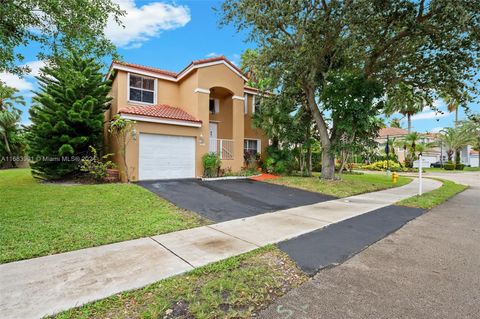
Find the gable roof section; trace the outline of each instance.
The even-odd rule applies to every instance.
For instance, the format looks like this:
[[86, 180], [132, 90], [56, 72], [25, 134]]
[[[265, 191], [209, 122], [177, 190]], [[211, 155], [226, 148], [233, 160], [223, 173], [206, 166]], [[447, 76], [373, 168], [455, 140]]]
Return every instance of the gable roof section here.
[[176, 77], [177, 73], [169, 71], [151, 67], [120, 61], [113, 60], [111, 65], [110, 68], [111, 70], [114, 65], [121, 66], [123, 66], [137, 69], [149, 72], [158, 73], [156, 74], [172, 77]]
[[177, 78], [180, 79], [182, 78], [194, 69], [204, 67], [221, 64], [225, 65], [245, 81], [249, 80], [244, 73], [236, 66], [229, 60], [223, 56], [215, 57], [204, 59], [193, 61], [186, 67], [178, 73]]
[[185, 111], [179, 108], [164, 104], [159, 105], [134, 105], [123, 108], [118, 111], [118, 113], [123, 114], [135, 115], [140, 116], [170, 120], [182, 121], [202, 124], [202, 121], [197, 119]]
[[130, 72], [134, 72], [140, 74], [176, 82], [180, 81], [184, 77], [194, 70], [199, 68], [222, 64], [226, 66], [245, 81], [249, 80], [238, 67], [237, 67], [229, 60], [223, 56], [193, 61], [179, 73], [174, 72], [151, 67], [119, 61], [112, 61], [107, 77], [110, 78], [114, 69]]

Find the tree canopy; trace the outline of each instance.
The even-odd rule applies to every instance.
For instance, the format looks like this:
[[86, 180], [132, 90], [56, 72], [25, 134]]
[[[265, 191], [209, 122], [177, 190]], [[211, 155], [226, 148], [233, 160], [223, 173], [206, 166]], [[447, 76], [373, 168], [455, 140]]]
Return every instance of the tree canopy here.
[[[467, 0], [452, 1], [448, 0], [352, 0], [348, 1], [328, 0], [305, 0], [293, 1], [271, 0], [267, 1], [245, 0], [225, 0], [222, 5], [222, 24], [234, 24], [237, 28], [248, 32], [248, 40], [254, 42], [259, 50], [256, 66], [272, 80], [272, 86], [281, 92], [291, 87], [299, 87], [305, 96], [307, 106], [315, 120], [322, 146], [322, 178], [334, 178], [334, 153], [332, 149], [339, 135], [336, 131], [343, 119], [329, 119], [333, 104], [324, 102], [320, 97], [328, 84], [328, 78], [333, 74], [344, 73], [354, 73], [361, 79], [378, 83], [386, 92], [402, 82], [421, 92], [428, 101], [438, 97], [438, 92], [467, 91], [476, 90], [473, 84], [480, 65], [479, 53], [480, 41], [480, 2]], [[378, 108], [373, 99], [370, 108]]]
[[32, 124], [28, 129], [29, 154], [33, 162], [31, 164], [33, 175], [38, 178], [47, 179], [58, 179], [66, 177], [79, 171], [79, 164], [81, 157], [88, 155], [90, 145], [97, 149], [101, 148], [102, 142], [104, 119], [104, 112], [108, 109], [111, 98], [107, 96], [110, 90], [110, 81], [105, 80], [100, 65], [92, 58], [81, 57], [77, 54], [72, 54], [42, 69], [42, 75], [38, 78], [40, 85], [39, 92], [35, 92], [34, 105], [29, 111]]
[[119, 19], [124, 13], [116, 2], [112, 0], [59, 0], [2, 0], [0, 4], [0, 72], [6, 72], [21, 74], [28, 70], [24, 67], [19, 66], [19, 62], [23, 61], [24, 56], [15, 49], [19, 47], [26, 46], [33, 42], [40, 42], [41, 48], [39, 59], [43, 60], [47, 57], [53, 55], [61, 55], [63, 51], [67, 51], [81, 47], [84, 52], [91, 53], [98, 56], [114, 53], [116, 49], [111, 42], [105, 38], [104, 30], [109, 18], [113, 19], [116, 23], [121, 24]]

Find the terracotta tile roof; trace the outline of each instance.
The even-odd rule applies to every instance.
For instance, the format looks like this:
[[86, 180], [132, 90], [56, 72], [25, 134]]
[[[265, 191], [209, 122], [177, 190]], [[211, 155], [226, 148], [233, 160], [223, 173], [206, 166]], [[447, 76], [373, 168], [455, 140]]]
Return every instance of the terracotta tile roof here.
[[179, 72], [177, 76], [179, 75], [189, 68], [193, 65], [199, 65], [214, 62], [220, 61], [224, 61], [232, 67], [238, 72], [246, 78], [248, 77], [243, 73], [244, 72], [240, 69], [228, 59], [224, 56], [220, 56], [203, 59], [193, 61], [188, 65], [181, 71]]
[[112, 60], [112, 66], [113, 64], [113, 63], [125, 66], [139, 69], [147, 71], [169, 76], [173, 77], [177, 77], [177, 73], [170, 71], [160, 69], [136, 64], [119, 61], [114, 60], [113, 62]]
[[124, 114], [128, 114], [144, 116], [176, 120], [192, 122], [198, 123], [202, 123], [202, 121], [197, 119], [182, 109], [175, 107], [163, 104], [159, 105], [133, 105], [119, 110], [119, 113]]
[[379, 133], [379, 137], [393, 136], [400, 136], [407, 135], [408, 133], [408, 131], [404, 129], [391, 127], [386, 127], [388, 128], [384, 128], [380, 129]]
[[182, 73], [193, 65], [199, 65], [214, 62], [220, 61], [224, 61], [242, 75], [246, 78], [248, 77], [236, 66], [229, 60], [223, 56], [214, 57], [210, 58], [197, 60], [193, 61], [186, 67], [178, 73], [170, 71], [160, 69], [126, 62], [114, 60], [110, 67], [111, 70], [114, 64], [130, 67], [146, 71], [168, 76], [175, 78], [178, 78]]

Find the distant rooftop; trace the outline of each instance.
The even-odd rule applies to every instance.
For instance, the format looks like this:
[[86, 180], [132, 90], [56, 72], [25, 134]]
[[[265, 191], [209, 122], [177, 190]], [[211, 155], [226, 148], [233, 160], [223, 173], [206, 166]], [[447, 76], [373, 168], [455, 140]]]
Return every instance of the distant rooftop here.
[[408, 134], [408, 131], [404, 129], [400, 128], [390, 127], [386, 127], [388, 128], [384, 128], [380, 129], [379, 133], [379, 137], [381, 138], [385, 138], [388, 136], [393, 136], [391, 137], [398, 136], [403, 136]]

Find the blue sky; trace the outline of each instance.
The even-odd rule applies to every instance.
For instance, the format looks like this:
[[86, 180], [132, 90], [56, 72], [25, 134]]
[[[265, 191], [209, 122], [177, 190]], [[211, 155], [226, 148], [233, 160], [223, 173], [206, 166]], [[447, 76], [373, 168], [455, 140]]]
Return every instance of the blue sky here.
[[[224, 55], [235, 63], [239, 63], [240, 54], [247, 48], [254, 46], [244, 42], [246, 35], [238, 32], [231, 26], [222, 28], [218, 27], [218, 15], [211, 9], [220, 5], [221, 1], [196, 0], [175, 2], [136, 0], [113, 0], [118, 3], [127, 11], [127, 15], [124, 19], [125, 30], [112, 23], [107, 27], [106, 34], [118, 46], [118, 51], [125, 61], [175, 71], [179, 71], [191, 61], [215, 55]], [[413, 118], [413, 128], [417, 131], [437, 131], [444, 126], [453, 126], [454, 114], [446, 112], [442, 115], [426, 110]], [[27, 110], [30, 104], [31, 90], [36, 88], [35, 78], [31, 75], [21, 79], [12, 75], [1, 73], [0, 78], [9, 85], [17, 87], [26, 98], [27, 106], [23, 108], [22, 120], [25, 125], [29, 123]], [[32, 44], [20, 51], [25, 55], [25, 63], [31, 66], [34, 75], [43, 64], [36, 57], [38, 46]], [[470, 105], [473, 112], [480, 112], [480, 105]], [[438, 101], [440, 109], [445, 110], [444, 104]], [[463, 110], [460, 110], [460, 119], [465, 117]], [[405, 120], [402, 126], [406, 126]]]

